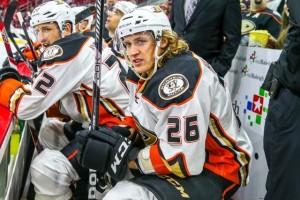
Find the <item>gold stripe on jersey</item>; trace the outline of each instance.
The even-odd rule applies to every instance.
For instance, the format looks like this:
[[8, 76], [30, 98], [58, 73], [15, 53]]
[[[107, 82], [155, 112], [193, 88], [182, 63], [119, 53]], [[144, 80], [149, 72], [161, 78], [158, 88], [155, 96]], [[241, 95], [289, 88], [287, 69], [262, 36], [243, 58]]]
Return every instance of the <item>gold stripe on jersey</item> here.
[[78, 94], [74, 94], [74, 96], [77, 102], [77, 107], [78, 107], [81, 114], [85, 121], [90, 121], [90, 116], [88, 106], [88, 104], [86, 100], [83, 95]]
[[[190, 174], [186, 171], [185, 156], [181, 153], [170, 159], [167, 161], [163, 160], [165, 164], [169, 170], [171, 172], [177, 176], [183, 178], [190, 176]], [[166, 161], [167, 163], [167, 164], [165, 163]], [[160, 154], [162, 154], [161, 152]]]
[[147, 86], [148, 80], [146, 81], [141, 79], [141, 80], [138, 81], [138, 84], [137, 93], [142, 93], [146, 86]]
[[92, 96], [93, 94], [93, 90], [89, 87], [86, 85], [82, 83], [80, 86], [80, 90], [86, 91], [85, 92], [88, 96]]
[[183, 153], [179, 153], [172, 157], [167, 160], [165, 159], [163, 154], [158, 143], [156, 144], [151, 146], [150, 151], [150, 155], [152, 164], [157, 174], [167, 174], [171, 173], [179, 177], [184, 178], [190, 176], [190, 174], [188, 173], [185, 161], [186, 161], [185, 157]]
[[121, 110], [123, 109], [118, 108], [116, 104], [111, 99], [101, 98], [101, 102], [107, 112], [110, 113], [114, 116], [118, 118], [122, 121], [124, 119], [125, 115], [123, 111]]
[[212, 128], [210, 130], [211, 132], [211, 136], [217, 141], [219, 146], [217, 147], [224, 150], [224, 152], [230, 152], [234, 158], [235, 163], [227, 163], [232, 165], [232, 167], [236, 167], [239, 171], [239, 184], [244, 185], [246, 184], [247, 177], [249, 173], [249, 166], [250, 158], [246, 151], [239, 148], [235, 141], [228, 136], [222, 127], [219, 123], [218, 118], [211, 113], [210, 118], [210, 123]]
[[135, 116], [133, 116], [135, 123], [144, 142], [147, 146], [154, 145], [158, 140], [158, 139], [154, 132], [152, 132], [143, 127], [139, 122]]
[[181, 178], [185, 178], [186, 177], [183, 172], [180, 166], [180, 163], [178, 162], [174, 163], [176, 164], [170, 165], [169, 164], [166, 160], [162, 159], [165, 165], [171, 173], [172, 173]]
[[11, 98], [10, 99], [10, 110], [15, 113], [16, 113], [16, 110], [18, 103], [22, 96], [26, 94], [25, 90], [21, 87], [16, 90], [15, 91]]

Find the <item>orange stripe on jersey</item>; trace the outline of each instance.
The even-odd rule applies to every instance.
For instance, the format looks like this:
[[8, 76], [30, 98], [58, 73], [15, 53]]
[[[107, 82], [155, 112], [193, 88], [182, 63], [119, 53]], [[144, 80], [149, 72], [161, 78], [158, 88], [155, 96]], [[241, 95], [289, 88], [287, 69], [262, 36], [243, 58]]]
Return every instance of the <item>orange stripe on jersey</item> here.
[[[120, 109], [116, 107], [114, 107], [115, 105], [113, 102], [106, 99], [105, 103], [103, 103], [103, 98], [101, 102], [100, 100], [99, 113], [99, 124], [108, 126], [109, 127], [117, 125], [124, 124], [120, 117], [121, 115]], [[91, 112], [92, 108], [92, 97], [90, 96], [84, 96], [85, 101], [84, 103], [88, 105], [89, 112]], [[104, 107], [107, 106], [109, 107]], [[124, 117], [126, 116], [121, 116]]]
[[134, 84], [138, 84], [139, 83], [130, 79], [127, 79], [126, 77], [126, 82], [129, 82]]
[[158, 148], [158, 144], [157, 144], [150, 146], [150, 157], [152, 165], [157, 174], [163, 175], [170, 174], [170, 172], [164, 163], [163, 160], [160, 155]]
[[67, 159], [70, 160], [76, 156], [78, 154], [78, 150], [75, 150], [70, 156], [69, 155]]
[[228, 187], [223, 191], [222, 196], [222, 200], [224, 200], [226, 195], [227, 195], [227, 193], [235, 187], [238, 185], [236, 184], [233, 183], [233, 184]]
[[94, 90], [91, 88], [87, 85], [83, 83], [81, 83], [81, 87], [82, 87], [86, 90], [92, 92]]
[[235, 161], [234, 156], [230, 150], [224, 148], [217, 143], [210, 134], [208, 134], [206, 139], [207, 161], [204, 163], [204, 167], [221, 176], [238, 184], [240, 184], [240, 178], [238, 172], [240, 168], [240, 164], [239, 163]]
[[[204, 167], [227, 179], [232, 181], [235, 183], [242, 185], [246, 184], [246, 180], [249, 173], [249, 168], [250, 156], [242, 149], [238, 147], [236, 141], [229, 137], [219, 123], [218, 118], [211, 113], [210, 120], [212, 128], [208, 130], [206, 141], [207, 159], [204, 165]], [[239, 172], [242, 171], [242, 173]]]
[[[18, 88], [22, 87], [25, 84], [21, 82], [11, 78], [10, 78], [3, 81], [2, 82], [0, 86], [0, 104], [6, 107], [7, 108], [11, 109], [10, 106], [11, 101], [11, 97], [14, 95]], [[24, 89], [23, 91], [23, 95], [25, 93]], [[13, 112], [15, 111], [13, 110], [12, 110]]]
[[138, 129], [135, 123], [134, 118], [130, 116], [131, 117], [125, 117], [124, 119], [121, 123], [121, 125], [125, 125], [135, 129], [135, 130], [139, 130]]

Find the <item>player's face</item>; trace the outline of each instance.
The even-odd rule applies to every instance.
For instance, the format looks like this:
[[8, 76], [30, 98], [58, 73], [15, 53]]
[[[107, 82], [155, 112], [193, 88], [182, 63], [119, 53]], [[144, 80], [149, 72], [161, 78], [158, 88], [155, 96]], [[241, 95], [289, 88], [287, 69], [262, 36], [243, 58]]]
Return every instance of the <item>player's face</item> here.
[[108, 31], [113, 32], [114, 32], [118, 25], [120, 20], [121, 19], [123, 15], [118, 9], [113, 9], [115, 10], [109, 11], [107, 13], [107, 19], [105, 24], [105, 28], [106, 27]]
[[59, 29], [57, 25], [58, 24], [52, 23], [43, 23], [45, 24], [41, 24], [34, 27], [35, 33], [39, 42], [40, 42], [43, 47], [46, 47], [50, 45], [54, 42], [60, 39], [61, 39], [61, 34]]
[[139, 33], [125, 37], [123, 42], [126, 49], [126, 53], [130, 62], [131, 62], [132, 66], [133, 67], [135, 72], [140, 73], [138, 74], [146, 73], [148, 74], [152, 72], [152, 68], [154, 67], [154, 62], [155, 58], [154, 55], [156, 44], [154, 39], [151, 33], [147, 32], [145, 33]]

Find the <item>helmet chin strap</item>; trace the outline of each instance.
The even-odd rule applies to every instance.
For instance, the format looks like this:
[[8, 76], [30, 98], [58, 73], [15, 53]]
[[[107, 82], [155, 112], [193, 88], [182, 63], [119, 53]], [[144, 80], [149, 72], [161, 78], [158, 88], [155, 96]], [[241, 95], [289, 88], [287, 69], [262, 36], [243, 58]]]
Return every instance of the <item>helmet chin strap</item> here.
[[162, 55], [158, 56], [158, 51], [159, 45], [156, 45], [155, 50], [155, 57], [154, 68], [151, 74], [145, 78], [146, 77], [143, 77], [138, 73], [134, 70], [134, 66], [133, 68], [132, 65], [130, 61], [129, 61], [127, 56], [125, 56], [127, 62], [129, 66], [137, 76], [141, 79], [146, 81], [150, 79], [156, 72], [158, 67], [158, 62], [169, 50], [169, 46], [167, 49]]

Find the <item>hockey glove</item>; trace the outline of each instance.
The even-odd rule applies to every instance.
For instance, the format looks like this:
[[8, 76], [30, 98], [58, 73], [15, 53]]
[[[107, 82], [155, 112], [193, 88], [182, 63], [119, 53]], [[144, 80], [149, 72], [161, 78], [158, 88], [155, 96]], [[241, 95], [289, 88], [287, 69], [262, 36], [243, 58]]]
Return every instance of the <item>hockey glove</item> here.
[[9, 67], [5, 67], [0, 69], [0, 83], [5, 80], [11, 78], [17, 80], [26, 84], [32, 83], [31, 82], [31, 78], [30, 78], [26, 76], [20, 75], [18, 71], [16, 69]]
[[1, 68], [0, 71], [0, 83], [5, 80], [10, 78], [15, 79], [19, 81], [21, 81], [21, 77], [17, 70], [13, 68], [9, 67], [4, 67], [6, 68]]
[[131, 135], [131, 133], [128, 127], [116, 126], [112, 126], [111, 129], [115, 132], [119, 134], [124, 137], [128, 137], [127, 138]]
[[63, 130], [65, 135], [68, 139], [70, 141], [74, 139], [75, 137], [76, 132], [78, 131], [85, 130], [82, 127], [82, 123], [79, 123], [75, 121], [71, 120], [71, 121], [66, 122], [63, 127]]
[[130, 127], [126, 126], [128, 127], [120, 126], [112, 126], [111, 129], [115, 132], [121, 135], [122, 136], [127, 138], [130, 139], [133, 144], [133, 146], [135, 146], [139, 145], [142, 141], [140, 136], [137, 131], [134, 131], [134, 133], [132, 133], [131, 134]]
[[80, 154], [78, 158], [79, 162], [82, 166], [96, 170], [100, 174], [107, 172], [114, 180], [119, 181], [125, 178], [128, 170], [128, 155], [131, 149], [132, 145], [130, 140], [116, 133], [111, 129], [102, 127], [98, 130], [91, 131], [85, 130], [77, 132], [76, 136], [76, 140], [81, 144]]

